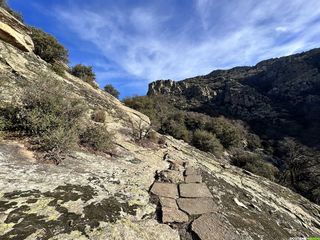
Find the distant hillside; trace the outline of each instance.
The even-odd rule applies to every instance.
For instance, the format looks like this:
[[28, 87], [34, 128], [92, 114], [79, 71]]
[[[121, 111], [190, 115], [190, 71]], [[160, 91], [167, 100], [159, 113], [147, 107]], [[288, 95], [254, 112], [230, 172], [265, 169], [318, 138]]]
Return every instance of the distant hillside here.
[[232, 118], [243, 120], [250, 124], [251, 128], [261, 136], [265, 136], [269, 138], [276, 139], [286, 136], [296, 137], [304, 143], [310, 146], [319, 146], [320, 138], [320, 49], [314, 49], [307, 52], [290, 56], [263, 61], [252, 67], [238, 67], [228, 70], [220, 70], [214, 71], [207, 75], [188, 79], [176, 82], [169, 80], [160, 80], [149, 84], [148, 96], [161, 95], [165, 95], [169, 97], [178, 108], [207, 114], [211, 116], [223, 115]]

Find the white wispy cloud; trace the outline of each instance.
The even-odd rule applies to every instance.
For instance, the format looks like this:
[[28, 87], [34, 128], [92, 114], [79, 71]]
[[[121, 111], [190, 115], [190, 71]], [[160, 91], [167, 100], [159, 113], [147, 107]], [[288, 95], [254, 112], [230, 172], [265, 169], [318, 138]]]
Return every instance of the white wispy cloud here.
[[[81, 38], [96, 45], [102, 54], [116, 64], [120, 70], [114, 70], [110, 75], [131, 75], [146, 81], [150, 81], [158, 79], [179, 79], [208, 73], [217, 68], [226, 68], [239, 65], [251, 65], [263, 59], [285, 55], [319, 46], [320, 42], [320, 0], [267, 0], [263, 1], [249, 0], [227, 0], [223, 1], [199, 0], [194, 0], [192, 13], [179, 20], [177, 16], [180, 9], [176, 7], [174, 11], [162, 11], [159, 0], [152, 4], [135, 6], [132, 2], [125, 9], [114, 4], [110, 8], [106, 2], [102, 7], [94, 9], [76, 6], [75, 1], [70, 1], [70, 8], [58, 8], [55, 13], [58, 18], [76, 34]], [[109, 75], [104, 71], [102, 74]]]

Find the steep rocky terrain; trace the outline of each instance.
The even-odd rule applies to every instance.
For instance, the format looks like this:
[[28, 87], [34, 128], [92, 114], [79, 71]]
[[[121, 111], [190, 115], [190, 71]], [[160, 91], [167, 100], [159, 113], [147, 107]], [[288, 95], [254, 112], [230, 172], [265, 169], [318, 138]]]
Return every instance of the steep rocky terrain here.
[[244, 120], [261, 136], [265, 136], [275, 139], [285, 136], [290, 136], [298, 138], [306, 144], [313, 147], [319, 146], [320, 98], [319, 92], [320, 88], [320, 49], [315, 49], [307, 52], [290, 56], [263, 61], [252, 67], [239, 67], [228, 70], [218, 70], [206, 75], [175, 82], [171, 80], [162, 80], [154, 82], [149, 85], [148, 96], [163, 94], [171, 98], [180, 109], [195, 111], [208, 114], [213, 116], [222, 115], [232, 118]]
[[[299, 236], [320, 236], [320, 207], [297, 194], [268, 180], [232, 166], [222, 160], [216, 159], [213, 155], [202, 152], [183, 142], [166, 136], [166, 144], [144, 147], [132, 141], [128, 120], [148, 126], [150, 122], [146, 116], [122, 105], [117, 99], [68, 74], [63, 78], [54, 73], [48, 64], [33, 53], [27, 29], [20, 23], [1, 8], [0, 15], [1, 22], [0, 47], [0, 101], [9, 103], [14, 98], [18, 98], [22, 88], [34, 80], [53, 78], [61, 82], [70, 93], [84, 100], [90, 107], [90, 111], [98, 106], [107, 113], [106, 128], [115, 134], [116, 155], [96, 154], [82, 150], [71, 152], [58, 167], [40, 160], [23, 139], [5, 139], [0, 144], [0, 239], [167, 239], [286, 239]], [[205, 97], [213, 96], [212, 92], [199, 88], [195, 88]]]

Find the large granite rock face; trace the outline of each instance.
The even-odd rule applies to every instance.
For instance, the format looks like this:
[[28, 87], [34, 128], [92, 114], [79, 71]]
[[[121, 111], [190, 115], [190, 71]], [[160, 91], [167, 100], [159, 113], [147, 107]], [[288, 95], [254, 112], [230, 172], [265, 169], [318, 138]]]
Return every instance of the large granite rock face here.
[[250, 124], [257, 132], [271, 137], [280, 133], [287, 134], [295, 134], [303, 140], [313, 145], [320, 143], [320, 139], [319, 135], [315, 133], [315, 129], [320, 129], [320, 87], [320, 49], [315, 49], [307, 52], [290, 56], [263, 61], [252, 67], [239, 67], [228, 70], [218, 70], [206, 75], [175, 82], [171, 80], [160, 80], [149, 84], [148, 96], [164, 95], [170, 98], [173, 103], [180, 109], [202, 112], [213, 116], [222, 115], [243, 120]]
[[[166, 145], [146, 148], [134, 142], [129, 135], [128, 119], [149, 126], [150, 122], [146, 116], [122, 105], [117, 99], [68, 74], [63, 78], [55, 74], [45, 62], [31, 52], [26, 52], [10, 42], [0, 39], [0, 102], [10, 101], [19, 95], [24, 84], [41, 79], [53, 78], [59, 80], [74, 97], [81, 97], [93, 109], [99, 108], [106, 111], [106, 128], [115, 134], [116, 155], [96, 154], [79, 150], [70, 153], [59, 166], [44, 163], [35, 158], [36, 154], [26, 147], [22, 141], [5, 140], [0, 143], [0, 239], [15, 239], [68, 240], [79, 239], [104, 240], [108, 239], [127, 240], [155, 240], [202, 239], [231, 239], [236, 236], [236, 239], [288, 239], [294, 237], [320, 236], [320, 207], [288, 189], [280, 186], [261, 177], [246, 174], [236, 167], [221, 165], [215, 157], [200, 151], [185, 143], [166, 136]], [[155, 174], [169, 169], [169, 159], [173, 163], [180, 163], [186, 166], [194, 166], [185, 170], [177, 168], [185, 177], [200, 175], [196, 180], [203, 183], [202, 191], [211, 197], [198, 199], [193, 197], [198, 191], [187, 188], [188, 202], [177, 204], [175, 197], [179, 189], [174, 187], [171, 194], [166, 194], [158, 200], [164, 209], [165, 220], [171, 225], [163, 224], [155, 220], [157, 206], [151, 202], [149, 192], [155, 180]], [[171, 222], [180, 224], [189, 235], [183, 234], [179, 235], [179, 229], [172, 227]], [[163, 185], [155, 191], [161, 194]], [[200, 183], [187, 183], [196, 186]], [[198, 218], [196, 214], [205, 214]]]

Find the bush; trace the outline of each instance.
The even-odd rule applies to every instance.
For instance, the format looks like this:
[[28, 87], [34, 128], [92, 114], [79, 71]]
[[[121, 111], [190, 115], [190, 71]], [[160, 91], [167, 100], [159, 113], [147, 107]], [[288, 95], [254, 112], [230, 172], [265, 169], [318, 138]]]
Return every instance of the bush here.
[[31, 142], [40, 150], [45, 151], [49, 157], [57, 163], [61, 162], [61, 156], [76, 145], [78, 141], [78, 137], [81, 127], [81, 120], [86, 110], [83, 104], [79, 100], [69, 96], [60, 82], [56, 80], [46, 79], [39, 81], [35, 81], [24, 87], [22, 95], [20, 100], [21, 104], [12, 106], [7, 106], [4, 111], [6, 120], [9, 122], [6, 127], [9, 131], [17, 131], [20, 135], [24, 135], [30, 138]]
[[91, 118], [92, 120], [99, 123], [104, 123], [106, 119], [106, 114], [104, 110], [96, 110], [92, 113]]
[[165, 133], [170, 135], [177, 139], [180, 139], [185, 141], [186, 142], [190, 142], [191, 138], [191, 132], [189, 131], [188, 130], [183, 123], [179, 122], [179, 120], [176, 120], [172, 119], [170, 120], [169, 120], [164, 123], [162, 128]]
[[250, 133], [248, 133], [246, 137], [247, 142], [247, 146], [250, 150], [254, 150], [262, 147], [262, 145], [260, 137], [258, 135]]
[[31, 36], [35, 46], [35, 48], [34, 52], [44, 60], [49, 63], [52, 64], [59, 62], [68, 63], [68, 52], [64, 47], [64, 46], [59, 43], [56, 38], [55, 38], [51, 35], [39, 29], [32, 27], [30, 28], [32, 32]]
[[104, 87], [104, 91], [110, 94], [116, 98], [119, 98], [120, 92], [110, 84], [108, 84]]
[[80, 64], [76, 64], [71, 70], [71, 74], [75, 76], [92, 85], [95, 85], [96, 76], [94, 72], [93, 71], [92, 66], [87, 66]]
[[258, 175], [265, 177], [273, 181], [275, 181], [279, 171], [278, 170], [274, 165], [265, 161], [260, 155], [252, 153], [244, 152], [240, 152], [235, 154], [232, 158], [232, 164], [239, 167]]
[[64, 65], [60, 62], [53, 62], [55, 63], [51, 64], [51, 69], [57, 74], [62, 77], [66, 76], [65, 75], [65, 69]]
[[4, 8], [7, 11], [13, 16], [17, 19], [22, 22], [24, 22], [23, 15], [22, 17], [21, 13], [15, 11], [10, 8], [7, 3], [7, 0], [0, 0], [0, 7]]
[[108, 132], [105, 127], [105, 126], [98, 125], [96, 126], [92, 126], [87, 128], [80, 136], [80, 144], [86, 147], [95, 151], [104, 152], [105, 152], [109, 151], [112, 147], [112, 143], [113, 135]]
[[210, 152], [219, 156], [222, 152], [223, 151], [223, 147], [220, 143], [218, 139], [212, 134], [211, 133], [204, 130], [196, 130], [194, 133], [192, 140], [193, 145], [199, 149], [203, 151]]
[[244, 139], [244, 133], [240, 128], [236, 126], [229, 120], [223, 117], [220, 117], [216, 118], [212, 118], [206, 125], [206, 130], [217, 136], [221, 143], [225, 148], [238, 147], [242, 146], [242, 142]]

